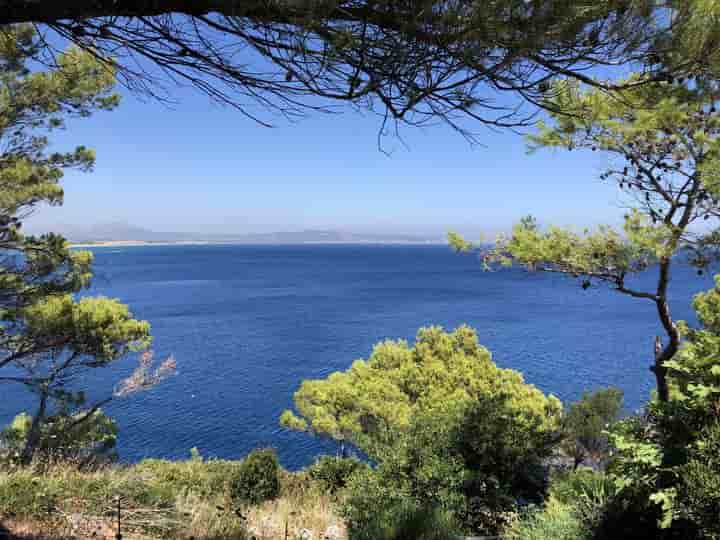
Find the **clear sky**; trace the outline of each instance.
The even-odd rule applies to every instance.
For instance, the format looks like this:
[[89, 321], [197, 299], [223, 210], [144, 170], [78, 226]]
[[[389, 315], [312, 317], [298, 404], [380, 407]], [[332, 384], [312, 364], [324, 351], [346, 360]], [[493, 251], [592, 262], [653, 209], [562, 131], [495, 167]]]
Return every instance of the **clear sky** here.
[[415, 233], [440, 237], [449, 228], [473, 235], [507, 230], [515, 219], [530, 212], [543, 222], [582, 226], [617, 221], [622, 212], [616, 188], [600, 183], [597, 173], [606, 158], [589, 152], [544, 151], [528, 156], [522, 136], [509, 132], [497, 133], [478, 127], [483, 146], [474, 147], [446, 126], [402, 129], [403, 143], [390, 137], [383, 142], [390, 156], [378, 151], [379, 117], [347, 108], [335, 115], [315, 114], [294, 124], [277, 117], [275, 128], [264, 128], [231, 109], [212, 104], [207, 98], [190, 91], [178, 92], [179, 102], [171, 108], [126, 95], [118, 110], [70, 123], [68, 130], [54, 137], [57, 149], [80, 143], [97, 149], [97, 167], [92, 174], [68, 173], [64, 181], [66, 196], [64, 207], [40, 210], [30, 221], [31, 229], [53, 229], [119, 222], [159, 231], [216, 232], [266, 232], [326, 228], [366, 232]]

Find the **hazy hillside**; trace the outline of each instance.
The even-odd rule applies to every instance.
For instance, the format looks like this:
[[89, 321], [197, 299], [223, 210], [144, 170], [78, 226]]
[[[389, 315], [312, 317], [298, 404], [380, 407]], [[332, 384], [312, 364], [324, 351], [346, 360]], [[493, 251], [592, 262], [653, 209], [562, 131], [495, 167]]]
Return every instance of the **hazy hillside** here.
[[259, 244], [281, 244], [333, 242], [349, 242], [387, 243], [398, 242], [418, 243], [439, 242], [443, 239], [417, 235], [358, 233], [345, 231], [327, 230], [284, 231], [268, 233], [235, 233], [215, 234], [184, 232], [158, 232], [122, 223], [104, 223], [86, 227], [59, 225], [54, 231], [62, 234], [72, 242], [81, 243], [120, 241], [161, 242], [217, 242]]

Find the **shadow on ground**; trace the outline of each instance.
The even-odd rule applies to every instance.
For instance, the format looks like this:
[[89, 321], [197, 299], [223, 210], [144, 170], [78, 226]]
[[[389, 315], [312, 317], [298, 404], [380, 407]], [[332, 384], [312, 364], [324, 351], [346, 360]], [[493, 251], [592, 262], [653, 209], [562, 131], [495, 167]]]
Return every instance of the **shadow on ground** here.
[[30, 530], [24, 526], [12, 524], [0, 521], [0, 540], [79, 540], [77, 537], [60, 534], [44, 533]]

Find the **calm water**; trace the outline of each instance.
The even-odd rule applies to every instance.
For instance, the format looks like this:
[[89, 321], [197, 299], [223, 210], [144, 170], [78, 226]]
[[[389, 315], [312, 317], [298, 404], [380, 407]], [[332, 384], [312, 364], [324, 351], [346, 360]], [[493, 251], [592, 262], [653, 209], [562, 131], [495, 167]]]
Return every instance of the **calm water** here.
[[[528, 274], [516, 269], [485, 274], [474, 255], [457, 255], [442, 246], [170, 246], [95, 249], [97, 277], [93, 293], [119, 298], [130, 305], [137, 316], [151, 321], [158, 358], [172, 353], [178, 361], [178, 374], [152, 391], [114, 404], [109, 409], [121, 426], [119, 449], [123, 460], [132, 461], [147, 457], [184, 458], [194, 446], [205, 456], [236, 458], [261, 445], [277, 447], [283, 464], [292, 468], [308, 464], [317, 453], [336, 451], [334, 443], [280, 429], [277, 418], [292, 402], [292, 393], [304, 378], [321, 378], [370, 353], [373, 344], [385, 338], [413, 338], [418, 327], [435, 323], [450, 329], [466, 322], [477, 329], [481, 343], [491, 350], [498, 365], [522, 370], [527, 380], [565, 400], [576, 399], [584, 389], [613, 384], [625, 390], [628, 409], [639, 408], [654, 382], [648, 367], [654, 337], [660, 330], [651, 302], [628, 298], [601, 287], [583, 291], [575, 280], [547, 274]], [[712, 286], [710, 277], [697, 277], [690, 268], [677, 268], [671, 284], [674, 316], [692, 320], [691, 295]], [[4, 423], [31, 404], [24, 389], [5, 387], [0, 405], [0, 420]], [[99, 394], [110, 389], [113, 381], [132, 370], [134, 359], [85, 381]], [[643, 279], [632, 284], [643, 287]]]

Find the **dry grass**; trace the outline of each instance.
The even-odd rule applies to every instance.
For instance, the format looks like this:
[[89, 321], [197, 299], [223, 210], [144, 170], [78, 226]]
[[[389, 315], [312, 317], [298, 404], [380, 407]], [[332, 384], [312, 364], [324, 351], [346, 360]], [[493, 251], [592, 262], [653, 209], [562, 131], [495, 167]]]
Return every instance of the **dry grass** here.
[[[116, 530], [106, 523], [88, 523], [87, 528], [79, 529], [74, 529], [71, 524], [60, 522], [54, 525], [47, 522], [37, 522], [8, 520], [0, 525], [0, 540], [85, 540], [89, 539], [100, 540], [116, 540]], [[148, 540], [148, 537], [131, 533], [123, 536], [123, 540]]]
[[273, 501], [268, 501], [259, 506], [249, 509], [246, 515], [249, 535], [259, 540], [284, 539], [287, 524], [288, 538], [293, 539], [300, 539], [304, 530], [310, 532], [312, 539], [323, 539], [329, 530], [334, 530], [336, 534], [332, 534], [332, 540], [345, 540], [347, 536], [344, 524], [337, 514], [332, 501], [327, 497], [319, 495], [309, 500], [300, 501], [289, 497], [282, 497]]
[[122, 512], [123, 540], [144, 540], [160, 538], [207, 540], [285, 539], [286, 523], [289, 540], [308, 538], [306, 531], [310, 531], [312, 540], [323, 540], [329, 531], [331, 540], [345, 540], [347, 536], [345, 527], [337, 512], [337, 503], [303, 473], [281, 472], [281, 496], [257, 506], [238, 508], [227, 492], [225, 478], [237, 462], [199, 461], [166, 462], [152, 460], [131, 466], [110, 466], [91, 471], [79, 471], [74, 467], [60, 464], [38, 470], [28, 469], [0, 470], [0, 522], [10, 534], [4, 534], [0, 525], [0, 540], [7, 538], [18, 540], [53, 540], [116, 539], [116, 496], [122, 496]]

